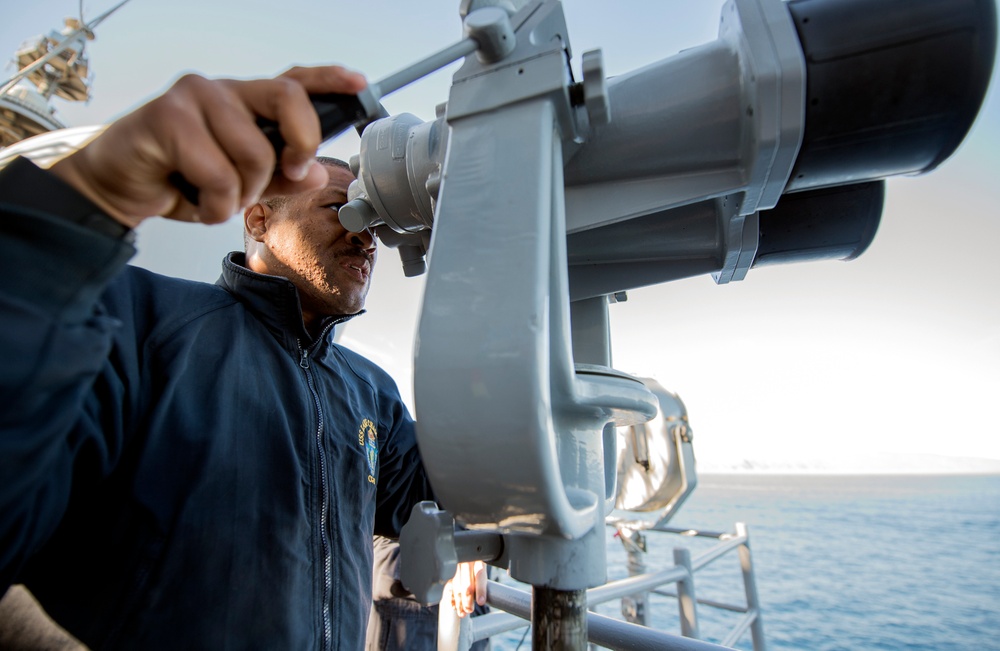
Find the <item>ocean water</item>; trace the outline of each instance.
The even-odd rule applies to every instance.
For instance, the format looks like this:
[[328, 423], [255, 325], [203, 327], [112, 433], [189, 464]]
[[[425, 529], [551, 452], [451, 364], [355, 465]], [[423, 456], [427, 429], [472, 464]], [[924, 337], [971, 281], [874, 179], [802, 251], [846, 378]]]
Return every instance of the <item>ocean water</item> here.
[[[1000, 476], [748, 475], [700, 476], [698, 488], [669, 525], [677, 527], [731, 532], [736, 521], [748, 524], [766, 641], [770, 650], [813, 650], [1000, 651]], [[696, 597], [730, 603], [745, 604], [738, 558], [733, 552], [695, 574]], [[647, 538], [647, 565], [650, 570], [671, 565], [674, 546], [686, 546], [694, 557], [714, 542], [651, 532]], [[698, 605], [701, 639], [720, 643], [736, 623], [740, 615]], [[650, 606], [650, 624], [679, 635], [676, 599], [653, 595]], [[609, 578], [627, 576], [622, 545], [608, 533]], [[530, 637], [521, 644], [523, 630], [495, 639], [493, 648], [502, 651], [530, 648]], [[618, 602], [596, 606], [601, 614], [620, 616]], [[752, 650], [749, 631], [736, 647]]]

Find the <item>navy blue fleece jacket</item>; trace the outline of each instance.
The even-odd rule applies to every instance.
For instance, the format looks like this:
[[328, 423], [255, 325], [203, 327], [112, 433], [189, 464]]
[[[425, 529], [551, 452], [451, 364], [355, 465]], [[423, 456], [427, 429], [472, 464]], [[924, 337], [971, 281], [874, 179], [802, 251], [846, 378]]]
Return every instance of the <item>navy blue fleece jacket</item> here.
[[371, 600], [372, 533], [396, 536], [414, 503], [432, 497], [416, 448], [414, 426], [391, 379], [378, 366], [332, 342], [333, 320], [315, 340], [304, 329], [296, 288], [285, 279], [256, 274], [242, 266], [242, 253], [228, 256], [217, 285], [172, 279], [125, 265], [135, 249], [95, 207], [51, 175], [20, 159], [0, 173], [0, 382], [0, 591], [13, 582], [25, 583], [57, 621], [93, 648], [150, 649], [360, 649]]

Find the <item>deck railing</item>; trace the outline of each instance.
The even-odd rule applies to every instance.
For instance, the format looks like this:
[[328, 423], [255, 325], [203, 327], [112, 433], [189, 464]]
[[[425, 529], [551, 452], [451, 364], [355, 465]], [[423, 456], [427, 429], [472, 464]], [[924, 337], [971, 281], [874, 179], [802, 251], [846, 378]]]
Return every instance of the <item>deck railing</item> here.
[[[661, 527], [645, 528], [639, 535], [654, 532], [718, 540], [717, 544], [693, 557], [686, 547], [675, 547], [673, 551], [674, 566], [650, 572], [646, 569], [644, 545], [626, 545], [629, 576], [586, 591], [588, 608], [620, 598], [628, 622], [588, 612], [588, 638], [592, 645], [623, 651], [642, 651], [653, 649], [668, 651], [706, 651], [730, 648], [750, 632], [754, 651], [766, 651], [766, 647], [747, 527], [744, 523], [735, 523], [735, 533]], [[439, 651], [467, 651], [474, 642], [527, 626], [531, 616], [531, 593], [508, 585], [490, 581], [488, 602], [494, 611], [481, 616], [459, 620], [445, 609], [440, 611]], [[746, 603], [736, 604], [696, 598], [695, 576], [701, 570], [734, 550], [739, 557]], [[701, 641], [698, 614], [699, 606], [739, 613], [743, 615], [719, 645]], [[681, 636], [675, 635], [647, 627], [648, 597], [650, 593], [677, 599]], [[676, 585], [675, 590], [663, 589], [669, 585]]]

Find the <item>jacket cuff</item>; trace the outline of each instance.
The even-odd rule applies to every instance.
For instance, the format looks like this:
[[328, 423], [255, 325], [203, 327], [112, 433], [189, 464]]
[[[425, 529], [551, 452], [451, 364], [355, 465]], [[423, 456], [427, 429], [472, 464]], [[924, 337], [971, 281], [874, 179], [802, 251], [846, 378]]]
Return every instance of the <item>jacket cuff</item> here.
[[47, 312], [78, 319], [91, 314], [98, 297], [111, 278], [120, 271], [135, 252], [132, 242], [132, 231], [104, 213], [90, 201], [56, 176], [25, 159], [16, 159], [0, 172], [0, 262], [3, 266], [2, 290], [6, 295], [34, 304]]
[[134, 241], [134, 232], [128, 227], [104, 213], [99, 207], [55, 175], [37, 166], [29, 159], [17, 157], [0, 172], [0, 194], [5, 202], [14, 203], [25, 209], [39, 211], [57, 216], [113, 238]]

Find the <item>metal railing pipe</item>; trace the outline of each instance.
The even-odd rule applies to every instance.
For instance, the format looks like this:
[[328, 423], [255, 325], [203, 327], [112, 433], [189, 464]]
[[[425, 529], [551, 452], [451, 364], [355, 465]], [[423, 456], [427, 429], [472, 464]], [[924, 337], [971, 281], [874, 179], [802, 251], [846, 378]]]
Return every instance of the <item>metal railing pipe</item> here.
[[[750, 611], [746, 606], [725, 603], [709, 599], [699, 597], [696, 601], [700, 605], [708, 606], [717, 609], [744, 614]], [[678, 593], [665, 590], [661, 590], [657, 589], [650, 592], [653, 594], [674, 599], [678, 598]]]
[[720, 643], [724, 646], [731, 646], [735, 645], [757, 618], [758, 614], [752, 611], [746, 614], [737, 624], [726, 638]]
[[609, 617], [590, 613], [588, 619], [590, 641], [615, 651], [732, 651], [732, 649], [695, 639], [678, 636], [614, 619]]
[[500, 611], [468, 618], [473, 640], [477, 641], [487, 639], [516, 629], [525, 627], [529, 623], [519, 617], [505, 612]]
[[693, 529], [689, 529], [663, 526], [653, 526], [651, 530], [674, 534], [689, 537], [700, 537], [720, 539], [732, 535], [731, 532], [719, 532]]
[[632, 595], [637, 592], [648, 591], [666, 583], [674, 583], [684, 579], [689, 576], [685, 568], [675, 566], [662, 571], [625, 578], [591, 589], [587, 591], [588, 602], [592, 604], [603, 603], [614, 599]]
[[[674, 548], [675, 566], [661, 571], [631, 576], [586, 591], [587, 604], [594, 605], [647, 592], [678, 598], [682, 637], [589, 612], [586, 616], [589, 641], [611, 649], [626, 651], [643, 651], [657, 649], [665, 651], [713, 651], [727, 649], [737, 642], [750, 630], [755, 651], [766, 651], [760, 607], [750, 549], [748, 529], [744, 523], [735, 523], [736, 534], [698, 531], [688, 529], [658, 528], [654, 530], [683, 535], [716, 538], [720, 543], [692, 559], [688, 549]], [[489, 581], [488, 603], [502, 613], [492, 613], [475, 619], [473, 631], [474, 640], [485, 639], [527, 625], [531, 618], [532, 594], [503, 584]], [[733, 550], [738, 550], [747, 603], [746, 607], [697, 598], [694, 593], [694, 576], [696, 572]], [[723, 641], [723, 646], [700, 641], [696, 608], [697, 604], [740, 613], [744, 615]], [[663, 584], [676, 583], [677, 593], [659, 589]]]
[[743, 577], [744, 587], [748, 610], [756, 614], [751, 627], [751, 635], [755, 651], [766, 651], [766, 645], [761, 617], [761, 609], [756, 586], [755, 576], [750, 548], [748, 525], [742, 522], [736, 522], [735, 527], [738, 539], [742, 539], [743, 543], [738, 550]]
[[[587, 617], [588, 637], [590, 641], [615, 651], [732, 651], [725, 647], [693, 639], [681, 637], [588, 612]], [[488, 603], [492, 606], [526, 619], [531, 618], [531, 594], [502, 584], [490, 581], [488, 588]]]
[[682, 636], [690, 638], [700, 638], [697, 614], [697, 601], [695, 595], [694, 580], [690, 552], [685, 548], [675, 548], [673, 551], [674, 561], [677, 566], [685, 569], [685, 578], [677, 582], [678, 606]]
[[692, 566], [694, 571], [698, 571], [734, 549], [739, 547], [746, 542], [745, 536], [735, 536], [720, 542], [720, 544], [704, 552], [693, 559]]

